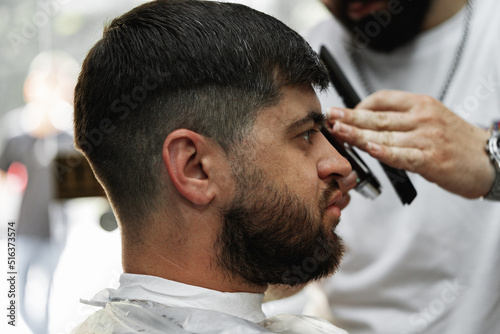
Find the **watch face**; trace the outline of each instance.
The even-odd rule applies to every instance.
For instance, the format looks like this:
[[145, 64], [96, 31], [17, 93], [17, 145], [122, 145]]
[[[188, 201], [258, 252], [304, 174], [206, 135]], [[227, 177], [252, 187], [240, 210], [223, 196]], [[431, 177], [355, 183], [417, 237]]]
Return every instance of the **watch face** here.
[[496, 170], [496, 175], [494, 183], [490, 192], [483, 198], [496, 201], [500, 201], [500, 132], [495, 132], [488, 142], [487, 149], [493, 164]]
[[492, 152], [496, 157], [499, 162], [500, 160], [500, 132], [498, 133], [496, 133], [493, 138], [494, 138], [493, 145], [494, 152]]
[[496, 132], [490, 138], [486, 146], [486, 149], [494, 166], [498, 173], [499, 171], [500, 173], [500, 133]]

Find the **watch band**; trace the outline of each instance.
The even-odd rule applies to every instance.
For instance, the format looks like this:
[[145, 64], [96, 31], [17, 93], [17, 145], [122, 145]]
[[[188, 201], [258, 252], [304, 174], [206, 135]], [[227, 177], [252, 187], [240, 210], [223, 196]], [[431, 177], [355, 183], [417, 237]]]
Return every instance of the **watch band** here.
[[486, 150], [495, 169], [495, 179], [492, 187], [488, 194], [484, 196], [484, 199], [492, 200], [496, 201], [500, 201], [500, 131], [492, 134], [488, 141], [486, 145]]

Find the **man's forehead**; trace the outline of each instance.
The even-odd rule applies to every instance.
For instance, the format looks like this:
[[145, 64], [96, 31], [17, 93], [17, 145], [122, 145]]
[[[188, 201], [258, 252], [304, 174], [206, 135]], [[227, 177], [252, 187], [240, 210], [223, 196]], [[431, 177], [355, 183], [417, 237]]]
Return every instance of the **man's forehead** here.
[[279, 103], [272, 107], [268, 108], [262, 112], [261, 125], [276, 123], [271, 126], [283, 129], [287, 131], [290, 127], [295, 128], [311, 122], [320, 122], [325, 121], [321, 111], [321, 105], [317, 96], [312, 87], [290, 86], [285, 86], [282, 91], [282, 95]]

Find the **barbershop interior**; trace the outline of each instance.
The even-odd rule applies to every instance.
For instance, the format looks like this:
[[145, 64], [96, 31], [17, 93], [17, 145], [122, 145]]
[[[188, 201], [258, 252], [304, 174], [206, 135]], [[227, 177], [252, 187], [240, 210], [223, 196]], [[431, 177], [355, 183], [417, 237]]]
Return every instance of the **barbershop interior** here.
[[[424, 0], [418, 6], [407, 0], [229, 0], [275, 17], [300, 35], [316, 51], [331, 49], [338, 63], [321, 53], [331, 85], [318, 94], [322, 112], [328, 115], [320, 127], [323, 134], [350, 163], [357, 176], [334, 207], [343, 213], [337, 231], [343, 242], [343, 259], [329, 276], [308, 281], [324, 254], [305, 258], [290, 269], [296, 280], [308, 284], [271, 286], [265, 294], [262, 311], [271, 320], [280, 313], [307, 317], [307, 326], [281, 317], [285, 328], [266, 327], [276, 333], [430, 334], [500, 334], [500, 83], [500, 27], [497, 16], [500, 4], [493, 0]], [[99, 308], [89, 302], [101, 289], [118, 289], [122, 272], [122, 237], [114, 211], [88, 160], [74, 145], [74, 90], [88, 52], [103, 36], [103, 29], [115, 18], [150, 1], [141, 0], [1, 0], [0, 5], [0, 165], [0, 249], [3, 277], [0, 281], [1, 333], [70, 334]], [[86, 133], [86, 144], [97, 150], [113, 124], [103, 123], [101, 127]], [[337, 87], [331, 67], [343, 69], [352, 86]], [[230, 330], [209, 333], [260, 333], [260, 331]], [[145, 332], [200, 333], [204, 331], [152, 331]], [[326, 321], [313, 326], [312, 317]], [[335, 325], [335, 331], [329, 330], [326, 323]], [[80, 329], [77, 333], [94, 333]], [[386, 30], [390, 37], [383, 39]]]

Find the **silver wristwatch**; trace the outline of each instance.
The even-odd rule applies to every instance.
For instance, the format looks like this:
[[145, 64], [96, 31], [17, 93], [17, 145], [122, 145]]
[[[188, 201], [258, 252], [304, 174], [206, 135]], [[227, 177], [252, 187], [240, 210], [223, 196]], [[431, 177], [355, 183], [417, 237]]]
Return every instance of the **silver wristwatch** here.
[[500, 201], [500, 132], [496, 132], [490, 137], [486, 145], [486, 150], [495, 169], [495, 179], [492, 187], [488, 194], [483, 197], [489, 200]]

